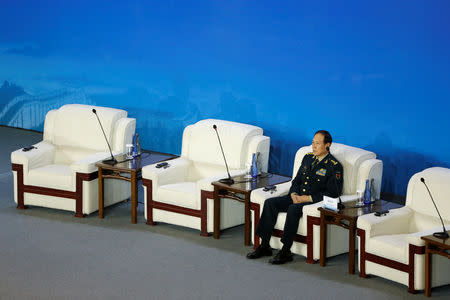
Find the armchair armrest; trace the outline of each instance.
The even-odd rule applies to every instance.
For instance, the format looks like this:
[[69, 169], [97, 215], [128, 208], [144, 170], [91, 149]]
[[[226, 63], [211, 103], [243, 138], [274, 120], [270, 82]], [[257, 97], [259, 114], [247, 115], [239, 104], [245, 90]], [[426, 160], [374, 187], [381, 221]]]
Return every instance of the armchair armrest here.
[[320, 211], [317, 209], [323, 206], [323, 201], [321, 201], [316, 203], [312, 203], [309, 205], [305, 205], [303, 208], [303, 217], [307, 216], [311, 216], [320, 218]]
[[260, 163], [261, 163], [260, 167], [262, 172], [267, 172], [268, 168], [269, 155], [270, 149], [270, 138], [262, 135], [252, 136], [249, 142], [248, 149], [248, 156], [247, 160], [248, 162], [252, 162], [252, 154], [258, 152], [259, 152], [261, 156], [260, 159]]
[[146, 179], [151, 180], [154, 188], [163, 185], [184, 181], [188, 175], [189, 168], [193, 162], [183, 157], [178, 158], [168, 161], [171, 167], [165, 168], [156, 168], [157, 164], [147, 165], [142, 168], [142, 177]]
[[266, 200], [270, 198], [287, 195], [289, 191], [291, 185], [291, 181], [287, 182], [286, 182], [279, 184], [276, 185], [277, 189], [272, 193], [263, 191], [263, 188], [257, 189], [253, 191], [252, 192], [250, 196], [250, 202], [252, 202], [261, 205], [259, 206], [263, 206], [265, 201]]
[[[318, 202], [313, 204], [303, 206], [303, 214], [309, 216], [320, 217], [320, 212], [318, 209], [318, 208], [323, 206], [323, 201]], [[357, 196], [358, 195], [342, 195], [341, 198], [342, 202], [347, 202], [351, 201], [356, 200]]]
[[11, 162], [14, 164], [19, 164], [23, 165], [23, 171], [26, 173], [31, 169], [40, 167], [52, 163], [53, 161], [55, 151], [55, 147], [51, 144], [47, 142], [42, 141], [34, 145], [37, 148], [26, 152], [22, 151], [22, 149], [19, 149], [11, 153]]
[[377, 217], [373, 214], [364, 215], [358, 218], [357, 224], [357, 228], [365, 230], [369, 237], [377, 236], [382, 235], [387, 235], [405, 233], [409, 233], [409, 222], [413, 212], [410, 208], [406, 207], [400, 207], [402, 208], [394, 209], [390, 210], [389, 213], [381, 217]]
[[99, 152], [92, 155], [77, 161], [71, 164], [70, 167], [74, 172], [85, 173], [91, 173], [97, 171], [98, 168], [95, 164], [100, 161], [111, 157], [109, 152]]
[[[228, 174], [226, 172], [217, 175], [205, 178], [203, 178], [197, 181], [196, 185], [198, 190], [210, 191], [214, 190], [213, 186], [211, 183], [219, 180], [224, 178], [228, 178]], [[245, 169], [239, 169], [237, 170], [230, 170], [230, 173], [231, 177], [239, 176], [245, 174]]]
[[126, 151], [126, 144], [131, 144], [133, 135], [135, 133], [136, 119], [132, 118], [122, 118], [117, 121], [115, 125], [114, 136], [112, 141], [111, 146], [115, 151], [124, 152]]
[[375, 198], [379, 199], [380, 195], [383, 166], [383, 162], [380, 160], [373, 158], [374, 159], [369, 159], [363, 162], [360, 166], [358, 171], [358, 175], [357, 190], [365, 190], [365, 183], [366, 179], [374, 179], [373, 184], [374, 184]]
[[[425, 241], [420, 238], [423, 236], [432, 235], [433, 233], [442, 231], [442, 227], [438, 226], [440, 227], [436, 227], [420, 231], [421, 232], [416, 232], [412, 233], [406, 237], [407, 242], [410, 244], [412, 244], [418, 246], [425, 246]], [[445, 228], [449, 228], [449, 224], [445, 224]]]

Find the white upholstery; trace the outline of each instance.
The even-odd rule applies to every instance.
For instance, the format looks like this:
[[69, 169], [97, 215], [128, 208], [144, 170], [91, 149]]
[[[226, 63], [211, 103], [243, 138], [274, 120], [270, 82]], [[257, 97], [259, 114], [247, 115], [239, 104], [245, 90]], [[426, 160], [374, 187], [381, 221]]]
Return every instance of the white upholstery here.
[[[123, 110], [76, 104], [67, 104], [56, 110], [49, 111], [45, 117], [43, 140], [35, 145], [37, 149], [25, 153], [20, 149], [11, 153], [11, 163], [23, 165], [23, 184], [32, 186], [67, 191], [76, 192], [76, 173], [90, 174], [97, 171], [95, 163], [110, 156], [109, 151], [96, 117], [91, 110], [95, 108], [104, 128], [106, 135], [112, 146], [114, 154], [125, 153], [125, 144], [130, 143], [135, 130], [135, 119], [127, 118], [127, 112]], [[75, 199], [38, 194], [24, 193], [24, 205], [33, 205], [75, 211]], [[83, 214], [88, 214], [98, 210], [98, 179], [83, 182]], [[110, 186], [109, 180], [105, 180], [105, 205], [110, 205], [130, 197], [129, 183], [114, 181], [114, 187]], [[13, 170], [15, 181], [15, 190], [17, 187], [17, 172]], [[15, 191], [15, 202], [18, 202], [16, 189]]]
[[162, 202], [175, 205], [180, 205], [181, 202], [183, 207], [194, 209], [200, 209], [199, 195], [197, 195], [196, 182], [179, 182], [181, 183], [176, 183], [164, 185], [159, 187], [156, 192], [155, 198]]
[[[143, 179], [152, 180], [152, 201], [173, 205], [181, 209], [201, 210], [201, 191], [213, 192], [212, 182], [227, 177], [226, 169], [221, 151], [213, 125], [217, 125], [218, 130], [230, 171], [231, 176], [241, 175], [245, 173], [245, 163], [251, 161], [252, 153], [261, 152], [262, 171], [267, 171], [270, 141], [268, 137], [263, 136], [263, 130], [255, 126], [222, 120], [206, 119], [186, 127], [183, 133], [182, 150], [181, 157], [169, 161], [170, 167], [157, 169], [155, 165], [145, 166], [142, 171]], [[175, 224], [201, 230], [201, 221], [199, 217], [191, 216], [182, 213], [153, 208], [152, 213], [153, 221]], [[243, 204], [236, 201], [226, 199], [221, 201], [221, 229], [238, 225], [244, 223], [244, 211]], [[207, 232], [213, 232], [213, 199], [207, 199]], [[145, 191], [145, 217], [147, 220], [147, 211], [148, 199]], [[148, 187], [144, 187], [146, 192]]]
[[[410, 264], [409, 257], [409, 245], [422, 247], [426, 243], [419, 237], [432, 234], [437, 231], [442, 231], [442, 226], [436, 211], [425, 186], [419, 179], [424, 177], [448, 230], [450, 226], [450, 169], [436, 167], [427, 169], [412, 176], [408, 184], [405, 207], [391, 210], [385, 217], [377, 217], [372, 214], [361, 216], [358, 220], [357, 227], [365, 231], [365, 252], [408, 265]], [[409, 286], [408, 274], [374, 262], [366, 261], [365, 266], [365, 273], [380, 276]], [[432, 287], [450, 283], [450, 262], [445, 258], [435, 254], [432, 259], [433, 265]], [[425, 288], [424, 266], [425, 259], [423, 254], [414, 254], [414, 290], [421, 290]], [[361, 237], [358, 242], [361, 243]]]
[[[356, 199], [356, 190], [364, 190], [366, 179], [374, 179], [375, 191], [376, 197], [379, 198], [383, 165], [381, 161], [377, 159], [375, 153], [365, 150], [337, 143], [331, 143], [330, 152], [343, 165], [343, 194], [341, 198], [344, 202]], [[337, 226], [327, 226], [327, 257], [333, 256], [343, 253], [348, 252], [348, 230], [342, 228]], [[265, 200], [273, 197], [285, 195], [289, 192], [291, 181], [277, 186], [277, 191], [271, 194], [260, 189], [253, 191], [251, 195], [251, 202], [259, 205], [261, 215]], [[303, 215], [299, 222], [298, 235], [307, 236], [307, 216], [320, 218], [320, 212], [316, 209], [322, 206], [322, 202], [309, 205], [303, 207]], [[293, 169], [292, 178], [295, 178], [299, 167], [305, 154], [312, 152], [312, 146], [306, 146], [299, 149], [296, 154]], [[320, 226], [313, 226], [313, 255], [312, 259], [316, 260], [320, 259]], [[292, 252], [307, 257], [307, 244], [294, 242], [291, 249]], [[275, 229], [283, 230], [286, 213], [279, 213]], [[278, 237], [272, 236], [270, 244], [273, 248], [280, 249], [283, 245]], [[254, 211], [252, 211], [252, 240], [254, 243], [255, 219]]]
[[75, 191], [75, 177], [69, 165], [57, 164], [50, 164], [41, 167], [29, 170], [26, 182], [25, 184], [29, 184], [35, 186], [60, 189], [65, 190], [71, 191]]
[[213, 124], [217, 125], [217, 129], [222, 143], [223, 149], [226, 154], [227, 162], [230, 169], [239, 169], [249, 160], [249, 156], [254, 152], [248, 152], [249, 144], [254, 136], [262, 136], [263, 130], [259, 127], [238, 123], [220, 120], [220, 125], [217, 120], [211, 119], [206, 119], [186, 127], [183, 133], [182, 156], [196, 162], [213, 164], [218, 165], [223, 165], [223, 158], [217, 138], [216, 134], [213, 129]]

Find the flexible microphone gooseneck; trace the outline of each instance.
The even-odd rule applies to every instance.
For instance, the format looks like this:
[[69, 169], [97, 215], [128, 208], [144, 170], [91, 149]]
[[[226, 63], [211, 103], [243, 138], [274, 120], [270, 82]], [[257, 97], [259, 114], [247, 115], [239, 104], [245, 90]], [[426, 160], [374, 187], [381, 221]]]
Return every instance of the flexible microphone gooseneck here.
[[423, 177], [419, 179], [425, 186], [427, 190], [434, 205], [440, 219], [443, 227], [443, 231], [441, 232], [437, 232], [433, 233], [433, 237], [434, 236], [441, 239], [447, 239], [449, 236], [446, 229], [445, 228], [443, 220], [436, 205], [434, 200], [428, 187], [426, 183], [424, 178]]
[[224, 160], [228, 175], [228, 178], [220, 179], [219, 182], [222, 183], [230, 185], [234, 184], [234, 180], [231, 177], [225, 156], [221, 142], [217, 129], [217, 127], [214, 123], [213, 128], [215, 130], [223, 156]]
[[96, 115], [97, 119], [102, 131], [107, 144], [110, 152], [111, 158], [112, 159], [108, 159], [101, 161], [106, 164], [110, 164], [113, 165], [117, 163], [117, 161], [114, 157], [112, 153], [112, 151], [110, 145], [108, 141], [102, 125], [96, 112], [96, 109], [92, 109], [92, 112]]
[[345, 207], [344, 203], [342, 202], [338, 186], [336, 177], [336, 173], [333, 167], [332, 169], [333, 174], [333, 179], [335, 184], [336, 190], [338, 194], [339, 203], [338, 204], [338, 209], [344, 209]]

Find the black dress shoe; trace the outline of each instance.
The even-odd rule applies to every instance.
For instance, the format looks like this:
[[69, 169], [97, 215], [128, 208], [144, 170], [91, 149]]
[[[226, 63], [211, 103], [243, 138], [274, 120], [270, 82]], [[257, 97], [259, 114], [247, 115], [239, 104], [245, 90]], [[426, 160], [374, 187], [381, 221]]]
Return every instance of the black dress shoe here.
[[256, 259], [265, 256], [271, 256], [272, 254], [272, 249], [269, 247], [262, 247], [261, 245], [257, 247], [255, 251], [252, 252], [247, 254], [247, 258], [250, 259]]
[[277, 265], [292, 261], [293, 259], [293, 254], [289, 251], [279, 251], [274, 257], [269, 260], [269, 263], [273, 264], [277, 264]]

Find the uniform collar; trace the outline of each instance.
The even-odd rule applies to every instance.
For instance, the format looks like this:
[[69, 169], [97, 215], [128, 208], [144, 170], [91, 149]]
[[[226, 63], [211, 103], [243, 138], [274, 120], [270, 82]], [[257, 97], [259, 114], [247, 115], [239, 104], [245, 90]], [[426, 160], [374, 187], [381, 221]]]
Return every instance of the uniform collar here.
[[324, 155], [319, 157], [320, 156], [315, 156], [316, 160], [317, 158], [320, 163], [323, 159], [325, 159], [329, 154], [329, 152]]

